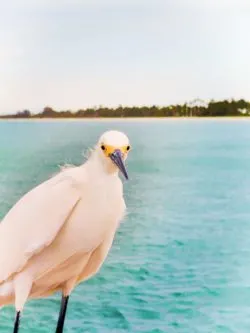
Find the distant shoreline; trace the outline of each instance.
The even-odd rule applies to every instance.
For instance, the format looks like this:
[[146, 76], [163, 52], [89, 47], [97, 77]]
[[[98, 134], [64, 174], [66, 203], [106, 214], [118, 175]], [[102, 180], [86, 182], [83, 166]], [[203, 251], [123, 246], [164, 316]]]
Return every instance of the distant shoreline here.
[[198, 118], [229, 117], [229, 118], [250, 116], [250, 102], [243, 99], [235, 100], [234, 99], [217, 101], [212, 100], [206, 102], [198, 98], [188, 103], [162, 106], [152, 105], [130, 106], [124, 106], [120, 105], [116, 107], [109, 107], [105, 106], [81, 108], [77, 110], [73, 109], [61, 110], [57, 110], [47, 105], [39, 113], [34, 113], [28, 109], [24, 109], [11, 114], [6, 114], [0, 115], [0, 118], [9, 119], [35, 119], [64, 119], [78, 119], [82, 121], [83, 118], [89, 120], [96, 120], [105, 119], [113, 120], [113, 118], [127, 120], [150, 119], [159, 118], [163, 119], [190, 118]]
[[242, 120], [240, 121], [250, 120], [250, 116], [216, 116], [212, 117], [106, 117], [80, 118], [68, 117], [62, 118], [64, 117], [38, 118], [1, 118], [0, 116], [0, 121], [4, 122], [8, 121], [21, 122], [44, 122], [48, 121], [59, 122], [100, 122], [119, 121], [123, 122], [130, 121], [145, 121], [147, 122], [164, 120], [162, 121], [185, 120], [189, 120], [187, 121], [196, 120]]

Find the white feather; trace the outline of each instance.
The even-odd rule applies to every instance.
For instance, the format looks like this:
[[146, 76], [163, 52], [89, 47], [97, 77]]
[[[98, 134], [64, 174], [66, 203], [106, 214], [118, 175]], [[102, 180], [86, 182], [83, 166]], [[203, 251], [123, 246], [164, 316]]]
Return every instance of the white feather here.
[[0, 288], [0, 296], [5, 297], [10, 295], [14, 292], [14, 288], [13, 283], [11, 280], [10, 282], [6, 282], [1, 285]]

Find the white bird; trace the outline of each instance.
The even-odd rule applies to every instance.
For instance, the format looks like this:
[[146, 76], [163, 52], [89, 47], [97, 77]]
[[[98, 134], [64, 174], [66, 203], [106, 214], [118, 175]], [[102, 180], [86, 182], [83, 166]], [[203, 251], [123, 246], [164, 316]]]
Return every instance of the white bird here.
[[14, 329], [14, 333], [18, 332], [20, 316], [26, 302], [30, 298], [36, 298], [45, 297], [59, 290], [62, 294], [61, 308], [58, 320], [56, 332], [59, 333], [63, 331], [64, 322], [69, 296], [75, 286], [97, 273], [104, 261], [112, 245], [113, 239], [120, 222], [123, 218], [126, 208], [123, 196], [123, 185], [118, 175], [119, 169], [127, 180], [128, 176], [124, 163], [130, 149], [129, 140], [124, 133], [116, 131], [108, 131], [102, 135], [87, 161], [82, 166], [66, 168], [50, 179], [37, 186], [22, 197], [6, 215], [0, 224], [0, 306], [8, 304], [15, 304], [16, 314]]

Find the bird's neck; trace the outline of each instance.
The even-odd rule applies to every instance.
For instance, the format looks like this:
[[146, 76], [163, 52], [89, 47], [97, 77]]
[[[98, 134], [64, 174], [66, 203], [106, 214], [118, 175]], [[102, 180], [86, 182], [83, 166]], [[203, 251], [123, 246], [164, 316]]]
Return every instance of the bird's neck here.
[[95, 177], [113, 176], [117, 176], [118, 178], [118, 171], [117, 167], [113, 164], [111, 160], [102, 159], [98, 153], [97, 151], [93, 151], [85, 164], [88, 171], [91, 174]]

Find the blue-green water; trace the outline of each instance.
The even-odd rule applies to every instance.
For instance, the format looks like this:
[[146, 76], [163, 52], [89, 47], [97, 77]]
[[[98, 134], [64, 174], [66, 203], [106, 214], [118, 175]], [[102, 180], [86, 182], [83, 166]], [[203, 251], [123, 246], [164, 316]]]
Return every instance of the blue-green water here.
[[[109, 256], [101, 270], [95, 278], [78, 286], [71, 296], [66, 322], [65, 332], [75, 332], [104, 333], [108, 332], [183, 333], [220, 333], [230, 332], [241, 333], [250, 331], [250, 120], [186, 120], [137, 121], [67, 122], [0, 122], [0, 213], [2, 217], [15, 201], [26, 191], [45, 179], [58, 170], [57, 166], [66, 163], [80, 164], [83, 159], [82, 152], [93, 145], [103, 131], [109, 129], [123, 130], [130, 136], [133, 148], [128, 163], [130, 182], [124, 183], [128, 215], [120, 228]], [[41, 332], [54, 332], [60, 304], [60, 294], [46, 299], [28, 302], [21, 323], [21, 333]], [[0, 310], [0, 333], [11, 332], [14, 313], [12, 306]]]

